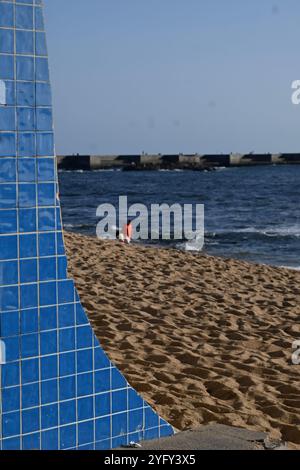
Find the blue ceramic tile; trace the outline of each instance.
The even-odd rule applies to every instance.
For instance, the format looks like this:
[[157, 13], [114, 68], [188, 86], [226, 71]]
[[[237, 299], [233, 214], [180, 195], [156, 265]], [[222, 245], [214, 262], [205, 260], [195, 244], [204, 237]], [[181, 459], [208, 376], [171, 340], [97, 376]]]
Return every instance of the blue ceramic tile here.
[[64, 303], [69, 303], [74, 302], [74, 282], [71, 280], [66, 280], [64, 281], [59, 281], [58, 284], [58, 297], [59, 303], [63, 304]]
[[129, 431], [130, 433], [138, 431], [142, 431], [143, 427], [143, 409], [139, 409], [131, 412], [130, 411], [129, 418]]
[[[0, 210], [0, 234], [4, 234], [15, 233], [17, 232], [17, 211], [15, 210]], [[4, 239], [7, 237], [3, 237], [3, 242], [4, 244], [8, 241]], [[2, 243], [2, 239], [1, 237], [1, 241]]]
[[127, 387], [127, 382], [122, 374], [115, 368], [113, 368], [111, 372], [112, 376], [112, 388], [113, 390]]
[[135, 409], [143, 407], [143, 400], [140, 395], [137, 394], [134, 389], [129, 389], [128, 393], [129, 407], [131, 409]]
[[38, 433], [33, 433], [23, 437], [23, 442], [22, 446], [23, 450], [40, 450], [40, 434]]
[[57, 296], [56, 293], [57, 289], [56, 288], [56, 282], [44, 282], [46, 283], [41, 283], [39, 286], [39, 295], [40, 305], [43, 306], [48, 306], [55, 305]]
[[[19, 232], [22, 233], [28, 233], [35, 232], [37, 227], [36, 224], [36, 210], [35, 208], [33, 209], [19, 209]], [[27, 282], [29, 281], [28, 279]]]
[[77, 354], [77, 369], [78, 373], [87, 372], [93, 369], [93, 353], [92, 349], [88, 349], [86, 350], [78, 351]]
[[69, 353], [65, 353], [60, 355], [60, 376], [63, 377], [69, 375], [75, 374], [75, 355], [74, 351]]
[[94, 421], [86, 421], [88, 422], [79, 423], [78, 426], [78, 437], [79, 445], [90, 443], [95, 440], [94, 439]]
[[34, 133], [19, 133], [18, 136], [18, 156], [21, 157], [28, 157], [36, 154], [36, 137]]
[[19, 311], [10, 311], [8, 312], [4, 312], [0, 313], [0, 318], [1, 334], [2, 338], [5, 338], [15, 336], [19, 334], [20, 333], [19, 328]]
[[48, 428], [52, 428], [58, 425], [58, 405], [56, 404], [52, 404], [50, 405], [46, 405], [41, 408], [41, 416], [42, 428], [46, 429]]
[[17, 104], [20, 106], [29, 106], [33, 107], [35, 103], [35, 89], [34, 82], [17, 82]]
[[111, 447], [111, 440], [103, 440], [105, 441], [100, 441], [96, 442], [95, 446], [95, 450], [109, 450]]
[[96, 419], [95, 424], [95, 431], [96, 441], [102, 441], [110, 438], [111, 436], [111, 432], [110, 419], [109, 417], [106, 417], [102, 418]]
[[16, 5], [16, 27], [20, 29], [27, 29], [32, 30], [33, 28], [33, 7], [31, 6]]
[[61, 401], [59, 406], [60, 412], [60, 425], [69, 424], [76, 422], [76, 400], [69, 400], [71, 401], [62, 402]]
[[37, 236], [35, 235], [20, 235], [19, 239], [20, 247], [20, 258], [27, 258], [36, 257], [37, 255]]
[[34, 51], [34, 36], [33, 32], [29, 31], [25, 31], [19, 30], [20, 31], [16, 31], [16, 50], [17, 54], [26, 54], [33, 55]]
[[15, 129], [15, 109], [11, 107], [0, 107], [0, 129], [6, 131], [14, 131]]
[[43, 405], [46, 404], [54, 403], [58, 401], [58, 381], [59, 380], [55, 379], [53, 380], [43, 381], [41, 384], [41, 402]]
[[17, 70], [17, 80], [31, 81], [34, 80], [34, 57], [17, 56], [16, 60]]
[[26, 385], [22, 385], [21, 389], [22, 391], [22, 405], [23, 409], [37, 407], [39, 404], [39, 384], [37, 383], [34, 383]]
[[127, 434], [128, 418], [128, 414], [126, 413], [119, 413], [121, 414], [116, 414], [112, 416], [112, 436], [115, 437], [121, 436]]
[[43, 432], [42, 433], [42, 439], [41, 437], [42, 443], [42, 449], [45, 450], [57, 450], [58, 448], [58, 429], [53, 429], [55, 430], [50, 430]]
[[[36, 85], [36, 104], [38, 107], [41, 106], [51, 106], [52, 102], [51, 91], [50, 85], [47, 83], [39, 83], [39, 81]], [[48, 154], [51, 155], [51, 153]]]
[[127, 440], [128, 440], [126, 435], [122, 435], [122, 436], [115, 438], [112, 439], [112, 448], [118, 448], [124, 446], [126, 446], [128, 444]]
[[63, 449], [68, 449], [72, 448], [76, 446], [76, 425], [68, 425], [70, 426], [65, 426], [60, 428], [60, 448]]
[[20, 263], [20, 279], [21, 283], [33, 282], [37, 282], [37, 259], [29, 259], [25, 260], [21, 260]]
[[14, 30], [12, 29], [0, 29], [0, 53], [8, 53], [13, 54], [14, 52]]
[[9, 106], [15, 106], [16, 102], [15, 83], [16, 82], [10, 81], [4, 81], [6, 90], [6, 105]]
[[58, 313], [59, 325], [60, 328], [75, 326], [75, 305], [73, 304], [67, 304], [63, 305], [60, 305], [58, 309]]
[[58, 369], [57, 361], [57, 357], [55, 354], [54, 356], [50, 356], [42, 357], [41, 360], [41, 379], [43, 380], [52, 379], [57, 377]]
[[0, 256], [0, 260], [5, 260], [16, 259], [17, 257], [17, 237], [15, 236], [3, 236], [1, 239], [1, 245]]
[[13, 437], [15, 438], [3, 439], [2, 451], [12, 451], [21, 450], [21, 439], [18, 437]]
[[[36, 164], [36, 159], [32, 158], [18, 158], [17, 162], [18, 170], [18, 178], [19, 182], [34, 182], [35, 180]], [[22, 113], [22, 108], [20, 108], [18, 112]]]
[[103, 393], [105, 394], [96, 395], [95, 398], [95, 413], [96, 417], [103, 417], [111, 414], [111, 393]]
[[18, 362], [13, 362], [9, 364], [3, 364], [1, 368], [1, 375], [2, 385], [3, 389], [7, 387], [15, 386], [19, 384], [20, 382], [20, 363]]
[[0, 183], [7, 182], [15, 182], [16, 180], [16, 163], [15, 159], [9, 158], [0, 158]]
[[95, 374], [95, 389], [96, 393], [105, 392], [111, 390], [111, 382], [110, 377], [111, 373], [110, 369], [105, 370], [96, 371]]
[[21, 354], [22, 358], [29, 358], [33, 357], [38, 356], [39, 352], [38, 341], [38, 334], [36, 333], [34, 334], [30, 334], [22, 335], [21, 338]]
[[[49, 72], [48, 63], [47, 59], [41, 58], [36, 58], [36, 80], [39, 81], [43, 81], [48, 82], [49, 80]], [[52, 128], [52, 118], [51, 120], [51, 130]], [[45, 129], [48, 130], [50, 129]]]
[[39, 183], [38, 186], [38, 205], [41, 206], [54, 206], [55, 202], [55, 185], [52, 183]]
[[0, 309], [2, 312], [14, 310], [18, 309], [18, 287], [16, 286], [11, 286], [7, 287], [0, 287]]
[[93, 392], [93, 375], [90, 373], [85, 373], [83, 374], [79, 374], [77, 377], [77, 389], [78, 397], [91, 395]]
[[25, 208], [26, 207], [36, 207], [36, 185], [34, 184], [19, 184], [18, 189], [18, 193], [19, 199], [18, 204], [19, 202], [19, 207]]
[[35, 26], [37, 30], [44, 30], [44, 20], [42, 10], [41, 8], [35, 8]]
[[39, 360], [37, 359], [31, 359], [27, 360], [23, 360], [21, 365], [22, 383], [25, 384], [29, 383], [36, 382], [39, 380]]
[[14, 412], [6, 414], [3, 414], [2, 421], [2, 432], [3, 438], [5, 438], [15, 436], [19, 434], [20, 424], [20, 412], [18, 411], [19, 412]]
[[53, 208], [46, 208], [44, 209], [39, 209], [38, 212], [39, 227], [39, 231], [54, 231], [55, 229], [55, 209]]
[[21, 311], [20, 316], [20, 322], [21, 334], [25, 334], [34, 333], [38, 332], [39, 329], [38, 318], [39, 313], [37, 308], [33, 308], [35, 309], [23, 310]]
[[53, 133], [49, 132], [47, 133], [38, 133], [37, 136], [37, 155], [40, 156], [51, 156], [54, 152], [54, 146]]
[[57, 316], [56, 307], [45, 307], [40, 309], [40, 331], [43, 331], [56, 329], [57, 325]]
[[53, 331], [43, 332], [40, 335], [40, 347], [41, 355], [46, 355], [53, 354], [57, 353], [57, 332], [58, 331], [54, 330]]
[[[18, 108], [17, 111], [17, 129], [20, 131], [33, 131], [35, 128], [35, 111], [31, 108]], [[32, 179], [35, 175], [36, 174], [31, 171], [30, 175]]]
[[122, 390], [120, 391], [112, 392], [112, 412], [114, 413], [118, 413], [126, 410], [127, 408], [127, 390]]
[[41, 56], [46, 56], [47, 54], [47, 48], [46, 41], [46, 37], [44, 32], [37, 32], [35, 36], [36, 36], [36, 55]]
[[0, 136], [0, 157], [9, 157], [16, 156], [16, 137], [14, 133], [7, 133], [3, 132]]
[[157, 414], [148, 406], [145, 410], [145, 427], [148, 428], [158, 427], [159, 425], [159, 418]]
[[39, 261], [39, 266], [40, 280], [43, 281], [48, 281], [55, 280], [56, 278], [56, 258], [54, 257], [50, 257], [48, 258], [40, 258]]
[[29, 284], [27, 285], [21, 285], [20, 289], [21, 299], [21, 307], [22, 309], [29, 308], [33, 308], [37, 306], [37, 285], [35, 284]]
[[5, 339], [6, 353], [6, 362], [13, 362], [19, 359], [20, 357], [20, 351], [19, 338], [20, 337], [16, 336], [15, 337], [7, 338]]
[[41, 158], [43, 159], [38, 159], [37, 164], [38, 178], [38, 182], [54, 182], [55, 180], [55, 165], [52, 158], [51, 159], [47, 158]]
[[4, 286], [5, 285], [9, 285], [18, 284], [18, 265], [17, 261], [0, 261], [0, 285]]
[[55, 255], [56, 238], [54, 233], [40, 233], [39, 236], [39, 254], [41, 257], [46, 256], [51, 256]]
[[59, 350], [60, 352], [64, 352], [71, 351], [75, 349], [75, 329], [73, 328], [69, 328], [65, 329], [59, 330]]
[[[82, 304], [77, 303], [76, 306], [76, 324], [79, 325], [83, 325], [88, 323], [88, 321], [85, 313], [81, 305]], [[66, 267], [65, 260], [65, 259], [60, 259], [63, 264], [63, 273]]]
[[7, 79], [13, 80], [14, 78], [14, 56], [10, 55], [4, 55], [0, 54], [0, 75], [2, 80]]
[[[72, 399], [76, 397], [76, 382], [75, 375], [66, 377], [60, 379], [59, 384], [59, 397], [60, 401], [63, 401]], [[74, 372], [72, 373], [75, 373], [75, 369]]]
[[92, 419], [94, 416], [94, 401], [93, 397], [86, 397], [88, 398], [83, 398], [78, 400], [77, 408], [78, 412], [78, 420], [81, 421]]
[[85, 326], [84, 326], [77, 328], [77, 349], [91, 348], [92, 346], [92, 339], [93, 339], [91, 326], [89, 325]]
[[7, 27], [13, 27], [14, 25], [14, 13], [13, 4], [11, 3], [6, 3], [2, 2], [1, 4], [0, 2], [0, 26]]
[[110, 362], [107, 356], [104, 352], [99, 346], [95, 351], [94, 355], [95, 357], [95, 369], [101, 369], [106, 368], [110, 366]]
[[2, 393], [2, 411], [3, 413], [15, 411], [20, 409], [20, 387], [11, 387], [13, 388], [8, 388], [3, 390]]

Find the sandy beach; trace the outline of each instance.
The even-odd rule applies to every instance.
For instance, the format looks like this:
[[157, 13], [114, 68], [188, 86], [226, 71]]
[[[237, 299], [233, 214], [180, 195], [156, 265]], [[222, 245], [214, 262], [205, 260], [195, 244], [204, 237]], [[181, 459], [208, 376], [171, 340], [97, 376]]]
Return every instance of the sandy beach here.
[[300, 447], [300, 366], [291, 365], [292, 342], [300, 338], [300, 272], [202, 255], [135, 245], [130, 246], [75, 234], [64, 233], [69, 259], [70, 275], [74, 277], [81, 299], [103, 347], [129, 381], [160, 414], [178, 429], [182, 430], [213, 422], [268, 432], [275, 438], [281, 437], [296, 447]]

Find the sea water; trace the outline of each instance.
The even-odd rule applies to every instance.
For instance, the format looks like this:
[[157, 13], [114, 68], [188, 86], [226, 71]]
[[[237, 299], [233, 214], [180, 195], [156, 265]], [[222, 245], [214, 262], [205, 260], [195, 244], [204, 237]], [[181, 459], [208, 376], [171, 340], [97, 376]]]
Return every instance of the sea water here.
[[[145, 171], [131, 172], [113, 171], [79, 172], [73, 171], [59, 172], [60, 188], [64, 225], [66, 229], [95, 236], [97, 223], [96, 210], [99, 204], [111, 203], [117, 206], [119, 195], [127, 195], [129, 204], [142, 203], [149, 207], [151, 203], [205, 204], [205, 245], [203, 251], [209, 254], [234, 258], [273, 265], [300, 269], [300, 166], [271, 166], [231, 168], [208, 172], [178, 171]], [[176, 240], [164, 241], [158, 244], [182, 249], [189, 249], [189, 245]]]

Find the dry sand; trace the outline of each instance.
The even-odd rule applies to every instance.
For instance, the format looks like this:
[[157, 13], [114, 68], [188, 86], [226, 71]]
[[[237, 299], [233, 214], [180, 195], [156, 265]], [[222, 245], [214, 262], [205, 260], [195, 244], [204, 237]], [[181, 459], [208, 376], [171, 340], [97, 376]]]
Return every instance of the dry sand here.
[[132, 246], [66, 233], [65, 239], [70, 261], [70, 273], [74, 278], [84, 306], [104, 348], [129, 381], [159, 413], [178, 429], [182, 430], [213, 422], [270, 432], [272, 436], [282, 438], [296, 445], [300, 445], [300, 367], [291, 363], [292, 342], [300, 338], [300, 272], [196, 254], [139, 246]]

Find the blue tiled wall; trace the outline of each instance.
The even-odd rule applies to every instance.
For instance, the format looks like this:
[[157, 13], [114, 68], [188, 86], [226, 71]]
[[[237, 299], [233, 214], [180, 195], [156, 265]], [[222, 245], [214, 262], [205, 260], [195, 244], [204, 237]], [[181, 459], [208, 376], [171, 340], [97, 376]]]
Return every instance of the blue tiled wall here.
[[130, 386], [118, 370], [106, 356], [94, 334], [76, 292], [73, 281], [67, 278], [67, 264], [63, 240], [55, 160], [50, 87], [45, 33], [41, 0], [28, 0], [10, 1], [0, 0], [0, 352], [0, 446], [1, 450], [16, 449], [109, 449], [134, 441], [173, 434], [173, 429], [153, 411], [150, 407]]

